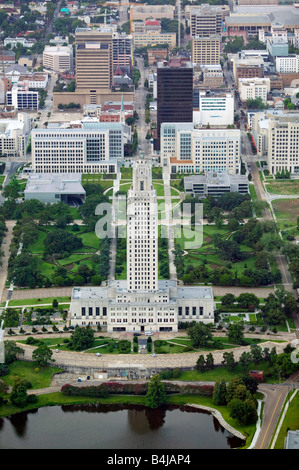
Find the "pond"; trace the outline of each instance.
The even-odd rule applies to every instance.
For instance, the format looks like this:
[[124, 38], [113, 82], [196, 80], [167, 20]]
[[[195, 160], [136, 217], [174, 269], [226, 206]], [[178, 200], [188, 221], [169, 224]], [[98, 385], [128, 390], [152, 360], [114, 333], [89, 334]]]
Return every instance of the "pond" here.
[[245, 442], [234, 436], [220, 425], [218, 421], [208, 412], [185, 406], [167, 406], [153, 410], [140, 405], [84, 405], [50, 406], [20, 413], [0, 419], [0, 449], [131, 449], [223, 449], [238, 448]]

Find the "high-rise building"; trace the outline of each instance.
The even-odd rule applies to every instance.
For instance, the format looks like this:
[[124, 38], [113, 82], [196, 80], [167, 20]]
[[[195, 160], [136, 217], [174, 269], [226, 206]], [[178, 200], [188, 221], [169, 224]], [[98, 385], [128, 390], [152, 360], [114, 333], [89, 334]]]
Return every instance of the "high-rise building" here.
[[220, 64], [220, 51], [221, 39], [220, 35], [216, 35], [207, 37], [203, 36], [195, 36], [192, 40], [192, 63], [199, 65], [213, 65]]
[[221, 34], [223, 29], [222, 23], [223, 19], [223, 10], [221, 6], [205, 4], [190, 8], [190, 29], [191, 37], [200, 36], [205, 36], [209, 37], [210, 35]]
[[158, 217], [156, 192], [153, 188], [152, 181], [152, 169], [147, 163], [141, 162], [134, 171], [132, 188], [128, 191], [128, 201], [127, 248], [127, 276], [128, 290], [133, 292], [140, 290], [156, 291], [158, 287]]
[[193, 123], [163, 123], [161, 127], [161, 161], [162, 165], [168, 165], [172, 174], [181, 173], [194, 173], [198, 174], [210, 171], [217, 172], [227, 172], [231, 174], [239, 174], [241, 169], [240, 152], [240, 130], [236, 129], [215, 129], [195, 128]]
[[271, 174], [275, 175], [278, 172], [287, 171], [291, 174], [289, 175], [298, 177], [299, 173], [299, 158], [298, 154], [299, 140], [299, 117], [298, 113], [284, 113], [286, 114], [274, 115], [269, 115], [269, 117], [265, 119], [261, 118], [256, 126], [257, 130], [257, 135], [254, 133], [257, 143], [258, 155], [265, 156], [268, 162], [268, 168]]
[[178, 287], [176, 279], [170, 280], [158, 280], [157, 270], [158, 266], [158, 225], [156, 191], [152, 188], [151, 163], [143, 161], [135, 161], [133, 169], [133, 181], [129, 194], [127, 214], [127, 280], [109, 280], [107, 287], [74, 287], [70, 306], [71, 316], [71, 325], [83, 326], [88, 325], [94, 326], [101, 325], [106, 326], [108, 332], [158, 332], [177, 331], [179, 322], [193, 322], [214, 323], [214, 302], [212, 288], [207, 286]]
[[95, 92], [100, 89], [106, 90], [111, 88], [112, 84], [113, 64], [113, 32], [112, 28], [77, 28], [75, 33], [76, 55], [76, 91], [85, 90], [90, 93]]
[[179, 60], [172, 60], [169, 62], [158, 62], [157, 67], [157, 134], [154, 143], [155, 150], [160, 150], [160, 129], [163, 122], [193, 122], [193, 68], [191, 62], [182, 62]]
[[80, 128], [67, 128], [33, 129], [31, 134], [32, 152], [32, 165], [34, 172], [40, 173], [117, 173], [118, 165], [122, 165], [124, 154], [124, 126], [120, 123], [83, 122]]

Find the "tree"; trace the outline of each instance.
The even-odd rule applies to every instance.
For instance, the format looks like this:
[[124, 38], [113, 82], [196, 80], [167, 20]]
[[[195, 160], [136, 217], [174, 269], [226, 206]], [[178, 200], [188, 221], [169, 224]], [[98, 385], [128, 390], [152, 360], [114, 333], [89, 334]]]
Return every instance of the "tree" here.
[[149, 383], [148, 390], [145, 397], [145, 405], [150, 408], [157, 408], [165, 404], [166, 400], [166, 395], [165, 386], [161, 381], [160, 376], [157, 374], [152, 377]]
[[0, 320], [4, 320], [4, 328], [6, 328], [17, 327], [19, 323], [19, 313], [17, 309], [12, 308], [8, 308], [4, 310], [0, 316]]
[[223, 306], [232, 306], [234, 304], [235, 300], [235, 296], [229, 292], [222, 297], [221, 304]]
[[210, 326], [202, 323], [198, 323], [193, 326], [189, 328], [188, 328], [187, 332], [189, 337], [190, 337], [193, 348], [197, 349], [201, 347], [206, 347], [208, 343], [208, 341], [212, 341], [212, 335]]
[[208, 370], [212, 370], [214, 367], [214, 359], [212, 353], [210, 353], [207, 355], [206, 362], [206, 369]]
[[249, 373], [248, 372], [249, 367], [252, 361], [252, 356], [250, 352], [248, 352], [244, 351], [241, 355], [239, 359], [239, 362], [244, 371], [245, 374]]
[[225, 405], [227, 404], [226, 393], [226, 384], [225, 380], [221, 380], [223, 381], [217, 381], [215, 384], [213, 395], [213, 403], [216, 405]]
[[52, 350], [45, 344], [42, 344], [33, 351], [32, 356], [33, 360], [39, 364], [41, 366], [46, 366], [50, 360], [53, 360], [51, 358], [53, 354]]
[[242, 324], [238, 323], [230, 323], [227, 329], [228, 331], [228, 340], [236, 344], [240, 344], [240, 345], [244, 344], [244, 335], [243, 330], [244, 332], [244, 327]]
[[4, 342], [5, 360], [5, 364], [10, 364], [13, 362], [17, 360], [17, 356], [20, 355], [24, 355], [24, 350], [15, 343], [17, 342], [5, 340]]
[[196, 369], [200, 371], [200, 372], [204, 372], [206, 367], [205, 360], [205, 359], [203, 355], [200, 355], [196, 363]]
[[20, 378], [17, 378], [14, 383], [14, 385], [12, 391], [10, 395], [10, 401], [16, 406], [20, 408], [22, 408], [26, 406], [28, 401], [28, 397], [27, 392], [25, 381]]
[[87, 349], [93, 346], [94, 340], [94, 333], [90, 326], [84, 327], [82, 327], [76, 326], [70, 338], [70, 344], [73, 349], [78, 350], [82, 350]]
[[223, 358], [222, 365], [223, 363], [226, 367], [228, 371], [232, 371], [235, 368], [236, 364], [234, 357], [234, 356], [233, 352], [224, 352], [223, 354]]
[[256, 344], [252, 344], [254, 345], [251, 345], [250, 349], [252, 357], [252, 359], [255, 365], [262, 361], [263, 357], [262, 352], [262, 348]]

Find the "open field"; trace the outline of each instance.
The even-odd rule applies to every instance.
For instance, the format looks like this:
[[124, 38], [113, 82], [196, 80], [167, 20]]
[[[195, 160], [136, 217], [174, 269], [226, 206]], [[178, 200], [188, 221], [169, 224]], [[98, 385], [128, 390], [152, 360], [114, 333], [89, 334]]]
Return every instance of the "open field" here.
[[299, 195], [299, 180], [274, 180], [276, 181], [266, 182], [265, 185], [269, 193], [283, 195]]
[[296, 224], [297, 218], [299, 215], [299, 198], [293, 199], [277, 199], [272, 201], [273, 209], [274, 207], [276, 218], [277, 216], [278, 221], [282, 222], [291, 226]]

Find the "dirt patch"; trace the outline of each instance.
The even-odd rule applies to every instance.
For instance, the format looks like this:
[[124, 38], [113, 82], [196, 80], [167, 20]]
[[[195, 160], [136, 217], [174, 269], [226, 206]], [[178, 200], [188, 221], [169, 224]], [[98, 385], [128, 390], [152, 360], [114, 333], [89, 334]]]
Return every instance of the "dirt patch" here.
[[209, 267], [213, 269], [217, 269], [223, 267], [221, 265], [213, 264], [209, 264]]
[[275, 214], [280, 218], [284, 218], [284, 217], [290, 220], [296, 220], [298, 216], [299, 212], [299, 198], [293, 198], [288, 199], [279, 199], [272, 201], [272, 204], [275, 211], [279, 213], [280, 214]]
[[210, 243], [212, 241], [212, 237], [207, 236], [203, 238], [203, 241], [207, 243]]

